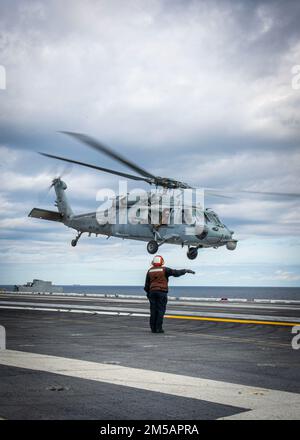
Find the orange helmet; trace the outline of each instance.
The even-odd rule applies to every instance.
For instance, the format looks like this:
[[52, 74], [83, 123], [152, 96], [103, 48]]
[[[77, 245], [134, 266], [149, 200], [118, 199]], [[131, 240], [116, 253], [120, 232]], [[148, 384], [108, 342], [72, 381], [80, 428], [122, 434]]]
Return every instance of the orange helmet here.
[[152, 263], [152, 265], [156, 267], [163, 266], [164, 264], [164, 260], [162, 256], [158, 255], [157, 255], [153, 258]]

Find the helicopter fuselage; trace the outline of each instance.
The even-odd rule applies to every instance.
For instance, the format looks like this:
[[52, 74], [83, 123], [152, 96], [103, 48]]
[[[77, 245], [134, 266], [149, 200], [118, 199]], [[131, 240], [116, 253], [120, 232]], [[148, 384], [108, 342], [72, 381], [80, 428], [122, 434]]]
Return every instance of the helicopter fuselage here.
[[200, 234], [193, 233], [192, 228], [198, 225], [179, 224], [175, 225], [169, 224], [155, 225], [139, 223], [133, 224], [122, 224], [121, 223], [100, 225], [98, 221], [96, 212], [79, 215], [75, 215], [62, 221], [65, 225], [83, 233], [104, 235], [108, 237], [116, 237], [124, 239], [131, 239], [148, 242], [154, 239], [154, 231], [157, 231], [159, 237], [158, 242], [163, 241], [166, 243], [191, 246], [196, 246], [200, 248], [209, 247], [217, 247], [236, 242], [232, 237], [232, 232], [223, 224], [214, 223], [209, 220], [205, 222], [204, 231]]
[[[59, 178], [52, 181], [56, 194], [56, 204], [58, 212], [51, 211], [35, 208], [30, 212], [29, 216], [41, 219], [60, 222], [77, 231], [77, 237], [71, 241], [72, 246], [76, 246], [79, 239], [83, 233], [99, 235], [103, 235], [107, 237], [115, 237], [148, 242], [147, 249], [150, 254], [156, 253], [159, 247], [165, 243], [174, 244], [188, 247], [187, 257], [193, 259], [197, 257], [198, 249], [211, 247], [216, 248], [226, 245], [227, 249], [234, 250], [237, 244], [237, 240], [232, 238], [233, 232], [224, 225], [214, 211], [190, 205], [186, 211], [174, 204], [167, 207], [153, 204], [152, 194], [146, 192], [146, 203], [139, 206], [137, 210], [132, 210], [134, 203], [128, 203], [128, 198], [119, 196], [113, 200], [111, 209], [98, 210], [94, 212], [75, 215], [64, 193], [68, 186]], [[113, 215], [114, 221], [103, 221], [103, 214], [111, 212], [122, 215]], [[154, 210], [158, 216], [158, 220], [154, 224], [151, 220]], [[189, 212], [188, 221], [185, 212]], [[181, 220], [178, 223], [178, 213]], [[125, 207], [121, 208], [125, 200]], [[105, 218], [113, 218], [109, 216]]]

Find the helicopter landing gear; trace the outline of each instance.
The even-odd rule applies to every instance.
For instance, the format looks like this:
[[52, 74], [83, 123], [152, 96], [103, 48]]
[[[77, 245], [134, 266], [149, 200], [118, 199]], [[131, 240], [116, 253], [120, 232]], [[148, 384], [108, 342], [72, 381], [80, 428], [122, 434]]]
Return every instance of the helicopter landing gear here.
[[[180, 237], [176, 234], [172, 234], [170, 235], [166, 235], [162, 240], [160, 236], [159, 235], [160, 239], [159, 243], [154, 239], [155, 240], [150, 240], [147, 245], [147, 250], [150, 254], [154, 254], [159, 250], [157, 249], [165, 243], [168, 242], [172, 239], [178, 240]], [[196, 250], [198, 249], [196, 248], [195, 248]]]
[[77, 236], [76, 237], [76, 238], [71, 241], [71, 244], [74, 248], [77, 244], [77, 243], [81, 236], [83, 232], [78, 232]]
[[198, 249], [196, 247], [192, 247], [190, 248], [189, 248], [187, 253], [187, 257], [192, 260], [196, 259], [198, 255]]
[[157, 242], [154, 240], [150, 240], [152, 241], [149, 241], [147, 245], [147, 249], [148, 253], [153, 254], [155, 254], [157, 251], [159, 246]]

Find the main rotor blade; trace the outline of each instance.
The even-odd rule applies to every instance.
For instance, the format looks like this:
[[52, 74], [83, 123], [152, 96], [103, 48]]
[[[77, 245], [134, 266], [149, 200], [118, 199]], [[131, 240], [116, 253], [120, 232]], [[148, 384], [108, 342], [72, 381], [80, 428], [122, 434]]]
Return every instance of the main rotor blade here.
[[246, 194], [251, 194], [262, 195], [273, 196], [292, 197], [296, 198], [300, 197], [300, 193], [291, 193], [273, 192], [256, 191], [240, 190], [242, 191], [237, 191]]
[[144, 181], [148, 183], [152, 183], [151, 180], [141, 177], [109, 169], [78, 161], [58, 156], [53, 155], [46, 153], [41, 152], [38, 154], [40, 154], [47, 157], [71, 163], [76, 164], [94, 169], [105, 172], [120, 176], [134, 180], [140, 181]]
[[222, 193], [236, 195], [242, 194], [247, 195], [247, 194], [252, 195], [272, 196], [279, 197], [299, 198], [300, 197], [300, 193], [293, 193], [273, 192], [260, 191], [242, 190], [227, 190], [208, 188], [204, 190], [209, 194], [218, 196], [222, 194]]
[[125, 165], [139, 174], [147, 178], [155, 179], [157, 177], [127, 159], [101, 143], [95, 139], [82, 133], [78, 133], [66, 131], [62, 131], [60, 132], [69, 135], [95, 149], [96, 150], [101, 152]]
[[235, 197], [227, 195], [224, 195], [222, 192], [214, 190], [204, 188], [204, 195], [206, 194], [210, 196], [215, 197], [229, 199], [234, 199]]

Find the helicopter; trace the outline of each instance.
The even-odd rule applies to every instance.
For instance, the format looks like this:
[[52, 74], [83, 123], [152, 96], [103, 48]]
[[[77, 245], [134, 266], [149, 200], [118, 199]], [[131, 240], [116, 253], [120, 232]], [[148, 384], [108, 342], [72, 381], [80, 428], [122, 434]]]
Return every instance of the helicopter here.
[[[203, 200], [199, 201], [189, 198], [189, 203], [181, 204], [186, 192], [192, 192], [196, 189], [186, 183], [170, 178], [157, 176], [149, 172], [92, 137], [79, 133], [64, 131], [63, 133], [70, 136], [133, 170], [137, 175], [126, 173], [71, 159], [42, 152], [40, 154], [46, 157], [86, 167], [119, 176], [128, 179], [147, 183], [155, 187], [155, 191], [144, 192], [143, 197], [138, 196], [139, 202], [130, 197], [129, 193], [116, 195], [110, 199], [110, 204], [103, 206], [94, 212], [79, 214], [74, 213], [68, 201], [66, 194], [67, 184], [59, 177], [53, 179], [51, 186], [55, 191], [57, 212], [33, 207], [28, 217], [63, 223], [66, 226], [77, 231], [76, 237], [70, 242], [74, 248], [83, 234], [111, 237], [147, 242], [147, 252], [154, 255], [162, 245], [166, 243], [174, 245], [187, 246], [187, 257], [192, 260], [198, 257], [198, 249], [213, 248], [217, 249], [222, 246], [232, 251], [236, 249], [238, 240], [233, 237], [234, 232], [226, 226], [212, 209], [204, 208]], [[251, 194], [262, 193], [255, 191], [243, 191]], [[269, 195], [279, 195], [276, 193], [265, 193]], [[293, 196], [293, 194], [279, 194]]]

